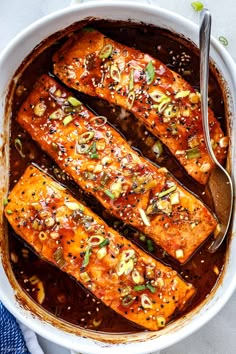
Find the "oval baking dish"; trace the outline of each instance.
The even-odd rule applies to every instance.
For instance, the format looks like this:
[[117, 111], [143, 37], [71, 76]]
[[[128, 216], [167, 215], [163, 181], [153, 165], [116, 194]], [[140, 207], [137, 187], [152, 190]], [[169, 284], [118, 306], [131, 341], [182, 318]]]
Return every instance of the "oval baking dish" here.
[[[234, 270], [236, 266], [236, 243], [233, 236], [235, 231], [235, 221], [232, 222], [231, 235], [227, 241], [226, 259], [223, 272], [219, 278], [217, 285], [203, 302], [185, 315], [171, 323], [160, 331], [154, 332], [141, 331], [132, 333], [103, 333], [76, 326], [65, 321], [56, 318], [32, 301], [20, 287], [9, 264], [7, 228], [6, 223], [3, 219], [3, 210], [1, 205], [1, 233], [0, 237], [1, 257], [0, 275], [1, 279], [0, 297], [5, 306], [21, 321], [41, 335], [68, 348], [86, 353], [103, 353], [111, 350], [115, 353], [121, 353], [124, 349], [128, 349], [130, 353], [144, 353], [165, 348], [190, 334], [211, 319], [222, 307], [229, 298], [235, 288], [236, 278]], [[60, 32], [77, 22], [90, 18], [120, 21], [130, 21], [134, 23], [143, 23], [157, 26], [172, 32], [193, 44], [198, 45], [198, 27], [181, 17], [153, 6], [114, 2], [111, 4], [107, 2], [100, 2], [96, 4], [90, 3], [55, 13], [37, 22], [17, 36], [3, 53], [0, 59], [1, 77], [0, 87], [1, 97], [1, 121], [0, 125], [1, 133], [1, 191], [2, 201], [6, 198], [9, 182], [9, 125], [11, 117], [12, 99], [12, 93], [23, 69], [27, 65], [28, 55], [34, 50], [38, 55], [42, 47], [38, 45], [43, 42], [48, 46], [61, 37], [64, 32]], [[227, 163], [233, 174], [233, 167], [235, 163], [235, 139], [234, 118], [236, 103], [234, 95], [236, 83], [235, 75], [236, 71], [234, 62], [223, 48], [212, 38], [211, 56], [212, 60], [212, 68], [215, 72], [223, 88], [228, 130], [230, 137], [230, 149]]]

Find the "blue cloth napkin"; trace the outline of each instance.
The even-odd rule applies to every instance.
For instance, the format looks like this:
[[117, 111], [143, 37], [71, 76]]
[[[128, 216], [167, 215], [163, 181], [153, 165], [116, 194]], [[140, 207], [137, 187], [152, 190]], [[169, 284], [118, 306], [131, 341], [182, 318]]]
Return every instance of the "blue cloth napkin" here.
[[1, 302], [0, 303], [0, 354], [30, 354], [26, 346], [24, 338], [20, 328], [16, 320], [9, 311], [5, 308]]

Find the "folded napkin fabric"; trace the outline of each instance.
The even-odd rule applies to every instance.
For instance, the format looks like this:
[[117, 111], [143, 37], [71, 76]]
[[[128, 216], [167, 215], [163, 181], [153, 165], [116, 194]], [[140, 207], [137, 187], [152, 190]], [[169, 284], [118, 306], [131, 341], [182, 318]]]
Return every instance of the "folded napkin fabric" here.
[[37, 336], [32, 330], [16, 320], [12, 314], [5, 308], [0, 301], [0, 354], [44, 354], [38, 342]]
[[0, 353], [3, 354], [30, 354], [30, 353], [27, 348], [22, 332], [16, 320], [9, 311], [5, 308], [1, 302], [0, 303]]

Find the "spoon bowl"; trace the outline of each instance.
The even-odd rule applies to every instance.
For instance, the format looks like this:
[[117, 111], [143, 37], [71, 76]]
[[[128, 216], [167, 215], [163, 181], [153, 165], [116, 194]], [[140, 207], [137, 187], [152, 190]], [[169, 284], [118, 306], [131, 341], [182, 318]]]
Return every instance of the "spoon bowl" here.
[[215, 238], [208, 249], [213, 254], [220, 246], [226, 237], [229, 227], [231, 219], [233, 204], [233, 186], [231, 178], [228, 172], [221, 165], [216, 158], [212, 148], [209, 128], [208, 113], [208, 92], [209, 70], [210, 32], [211, 34], [211, 15], [208, 9], [203, 9], [201, 14], [200, 33], [199, 39], [200, 47], [200, 82], [201, 102], [202, 120], [205, 143], [209, 154], [216, 167], [211, 172], [208, 182], [208, 185], [212, 198], [216, 215], [219, 222], [215, 232]]

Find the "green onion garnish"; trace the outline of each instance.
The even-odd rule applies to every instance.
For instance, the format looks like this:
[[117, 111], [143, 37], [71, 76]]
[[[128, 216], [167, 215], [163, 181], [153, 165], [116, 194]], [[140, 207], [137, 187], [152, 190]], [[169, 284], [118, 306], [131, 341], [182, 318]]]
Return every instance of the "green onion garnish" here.
[[64, 115], [64, 111], [60, 108], [59, 108], [51, 114], [49, 115], [49, 119], [51, 120], [55, 120], [62, 119]]
[[69, 96], [67, 99], [68, 102], [74, 107], [80, 106], [82, 104], [79, 100], [72, 96]]
[[105, 189], [104, 192], [110, 199], [114, 200], [115, 198], [114, 194], [109, 190], [107, 189]]
[[126, 99], [127, 103], [127, 108], [130, 110], [133, 106], [135, 98], [135, 93], [136, 92], [133, 91], [129, 92], [129, 93], [127, 97], [127, 101]]
[[152, 240], [148, 239], [147, 242], [147, 248], [149, 252], [153, 252], [154, 250], [154, 248]]
[[72, 115], [70, 115], [66, 116], [63, 120], [63, 125], [66, 126], [70, 123], [73, 119]]
[[199, 11], [201, 11], [204, 7], [203, 3], [202, 3], [198, 1], [194, 2], [192, 2], [191, 5], [196, 12]]
[[59, 267], [59, 268], [63, 268], [66, 263], [66, 262], [63, 255], [63, 248], [61, 247], [59, 247], [54, 253], [53, 255], [54, 259]]
[[8, 210], [7, 208], [6, 213], [10, 215], [13, 214], [13, 211], [9, 209]]
[[156, 292], [156, 288], [154, 288], [149, 282], [146, 286], [146, 288], [150, 290], [150, 292], [154, 294]]
[[146, 67], [145, 70], [146, 74], [146, 78], [147, 84], [151, 84], [153, 82], [155, 75], [155, 70], [153, 66], [152, 61], [149, 61], [149, 62]]
[[219, 38], [219, 42], [220, 41], [222, 45], [227, 46], [228, 45], [228, 41], [224, 36], [220, 36]]
[[101, 184], [102, 188], [106, 185], [111, 181], [111, 178], [107, 173], [103, 172], [101, 179]]
[[94, 137], [95, 133], [91, 131], [87, 131], [85, 132], [80, 135], [78, 140], [79, 144], [86, 144], [88, 142]]
[[119, 68], [115, 65], [113, 63], [110, 67], [110, 75], [113, 80], [117, 82], [120, 82], [121, 77]]
[[8, 203], [9, 202], [7, 198], [4, 198], [3, 203], [3, 204], [5, 207]]
[[90, 118], [90, 123], [94, 124], [97, 127], [101, 127], [107, 123], [107, 118], [103, 116], [97, 116], [93, 117], [91, 120]]
[[200, 151], [198, 147], [197, 147], [190, 149], [186, 150], [187, 159], [192, 159], [201, 157], [201, 155]]
[[94, 141], [91, 147], [91, 157], [92, 159], [96, 159], [100, 157], [99, 156], [97, 153], [96, 146], [96, 142]]
[[134, 88], [134, 69], [132, 68], [130, 72], [129, 79], [129, 91], [132, 91]]
[[100, 156], [96, 153], [92, 153], [91, 156], [92, 159], [98, 159], [99, 157]]
[[162, 155], [163, 151], [163, 147], [161, 142], [159, 141], [161, 140], [157, 140], [153, 146], [152, 149], [154, 153], [155, 153], [157, 158], [158, 158]]
[[106, 239], [102, 241], [99, 245], [100, 249], [101, 248], [109, 244], [109, 242], [110, 242], [108, 238], [106, 238]]
[[138, 285], [134, 286], [133, 290], [136, 291], [141, 291], [146, 289], [146, 286], [144, 285]]
[[86, 267], [89, 263], [90, 256], [91, 252], [91, 247], [87, 247], [87, 249], [86, 249], [82, 265], [82, 267]]
[[143, 234], [141, 234], [139, 238], [140, 241], [145, 242], [146, 240], [146, 236]]
[[129, 306], [134, 302], [135, 298], [133, 296], [129, 295], [127, 295], [124, 299], [123, 297], [122, 304], [123, 306], [127, 307]]
[[110, 44], [108, 44], [104, 46], [101, 50], [99, 54], [99, 58], [104, 59], [108, 58], [112, 53], [113, 49], [112, 45]]
[[163, 191], [158, 194], [158, 198], [161, 198], [171, 193], [176, 190], [176, 185], [171, 186], [173, 187], [168, 188], [168, 189]]
[[21, 140], [18, 138], [16, 138], [14, 142], [14, 145], [16, 149], [22, 158], [25, 158], [25, 154], [23, 152], [23, 148]]

